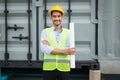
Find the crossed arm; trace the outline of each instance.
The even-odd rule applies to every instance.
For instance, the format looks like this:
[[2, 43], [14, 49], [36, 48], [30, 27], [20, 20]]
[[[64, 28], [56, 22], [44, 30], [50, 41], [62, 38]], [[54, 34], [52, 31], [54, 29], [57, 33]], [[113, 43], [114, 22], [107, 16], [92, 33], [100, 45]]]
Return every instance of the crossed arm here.
[[[57, 53], [62, 54], [72, 55], [76, 53], [76, 52], [75, 48], [62, 49], [54, 48], [56, 49], [53, 49], [51, 53], [54, 54], [59, 54]], [[46, 40], [42, 40], [42, 42], [45, 46], [46, 45], [50, 46], [49, 42]]]

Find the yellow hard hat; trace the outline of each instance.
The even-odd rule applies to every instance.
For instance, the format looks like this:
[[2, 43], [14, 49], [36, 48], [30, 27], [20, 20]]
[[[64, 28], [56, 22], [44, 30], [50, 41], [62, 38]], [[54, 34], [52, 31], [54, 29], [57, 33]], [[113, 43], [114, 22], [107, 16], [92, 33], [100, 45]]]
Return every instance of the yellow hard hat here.
[[62, 7], [58, 5], [56, 5], [52, 7], [50, 11], [50, 13], [51, 15], [51, 12], [56, 11], [60, 11], [64, 16], [64, 11]]

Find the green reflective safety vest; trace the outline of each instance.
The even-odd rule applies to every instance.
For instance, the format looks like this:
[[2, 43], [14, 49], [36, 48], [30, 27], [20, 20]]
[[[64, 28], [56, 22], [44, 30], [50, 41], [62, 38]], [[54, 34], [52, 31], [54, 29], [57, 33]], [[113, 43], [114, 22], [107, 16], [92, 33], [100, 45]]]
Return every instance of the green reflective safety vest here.
[[[50, 54], [44, 53], [44, 57], [43, 70], [46, 70], [51, 71], [55, 69], [59, 70], [60, 71], [65, 71], [63, 72], [67, 71], [70, 71], [70, 55], [61, 54], [57, 53], [59, 54], [51, 54], [53, 53]], [[55, 48], [61, 48], [59, 49], [65, 48], [68, 42], [68, 39], [70, 35], [70, 31], [68, 29], [62, 28], [62, 31], [59, 43], [57, 43], [56, 38], [54, 33], [54, 29], [52, 28], [47, 28], [46, 30], [46, 34], [49, 42], [52, 47]]]

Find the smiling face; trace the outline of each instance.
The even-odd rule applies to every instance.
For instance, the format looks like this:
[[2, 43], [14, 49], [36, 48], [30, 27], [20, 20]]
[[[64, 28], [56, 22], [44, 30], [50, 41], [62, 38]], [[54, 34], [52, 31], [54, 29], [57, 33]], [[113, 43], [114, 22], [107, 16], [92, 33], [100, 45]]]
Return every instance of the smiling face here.
[[53, 13], [52, 11], [51, 17], [51, 21], [52, 19], [53, 24], [55, 27], [60, 26], [61, 26], [61, 22], [62, 22], [64, 15], [63, 15], [58, 11], [54, 11]]

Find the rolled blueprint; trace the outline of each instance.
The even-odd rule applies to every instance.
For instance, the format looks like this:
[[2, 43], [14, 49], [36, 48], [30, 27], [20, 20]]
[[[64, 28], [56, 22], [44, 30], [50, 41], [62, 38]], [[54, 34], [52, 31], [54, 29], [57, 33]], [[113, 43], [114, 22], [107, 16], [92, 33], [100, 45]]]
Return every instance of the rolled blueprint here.
[[[75, 48], [75, 43], [74, 30], [74, 23], [72, 22], [70, 22], [70, 46], [71, 48]], [[75, 55], [71, 55], [70, 63], [71, 67], [71, 68], [75, 68]]]

